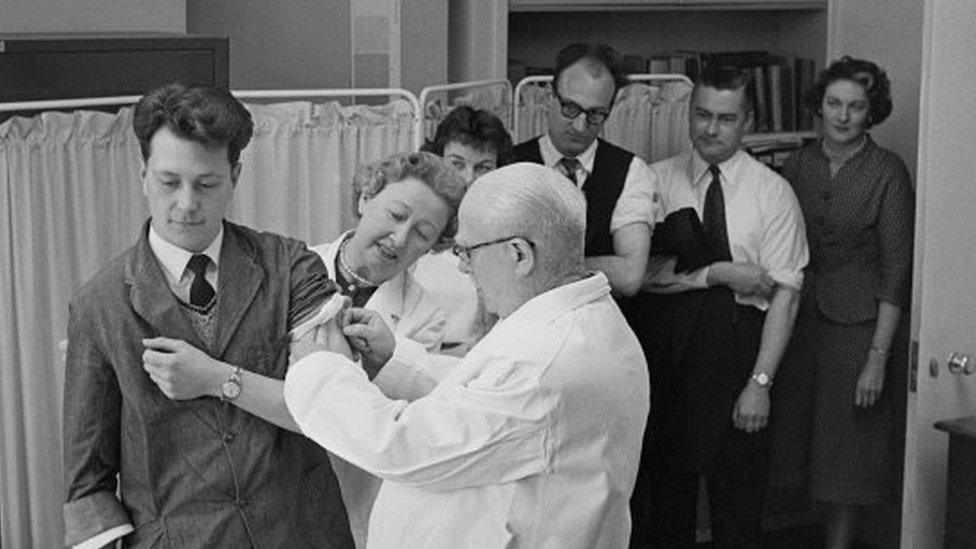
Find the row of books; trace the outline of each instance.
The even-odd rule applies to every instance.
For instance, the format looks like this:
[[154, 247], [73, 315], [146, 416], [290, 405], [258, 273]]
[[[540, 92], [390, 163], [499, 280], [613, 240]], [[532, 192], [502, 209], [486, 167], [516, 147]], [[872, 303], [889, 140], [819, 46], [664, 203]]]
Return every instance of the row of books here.
[[816, 76], [816, 62], [812, 59], [796, 56], [778, 55], [765, 51], [734, 51], [712, 52], [677, 51], [657, 55], [645, 56], [629, 54], [624, 56], [625, 71], [632, 73], [672, 73], [685, 74], [694, 81], [698, 78], [702, 69], [710, 64], [731, 65], [739, 68], [752, 77], [755, 91], [754, 119], [754, 132], [777, 132], [808, 131], [813, 129], [813, 111], [804, 105], [803, 96], [812, 85]]

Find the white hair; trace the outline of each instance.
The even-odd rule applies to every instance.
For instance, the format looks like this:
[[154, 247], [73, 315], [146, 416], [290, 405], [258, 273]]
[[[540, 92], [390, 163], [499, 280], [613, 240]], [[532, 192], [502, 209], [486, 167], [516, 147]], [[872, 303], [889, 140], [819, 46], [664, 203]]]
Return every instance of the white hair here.
[[461, 211], [476, 209], [479, 222], [492, 237], [520, 236], [533, 242], [543, 278], [558, 279], [567, 274], [577, 274], [583, 270], [586, 212], [585, 198], [573, 183], [553, 169], [535, 163], [516, 163], [492, 171], [476, 180], [469, 189], [462, 204]]

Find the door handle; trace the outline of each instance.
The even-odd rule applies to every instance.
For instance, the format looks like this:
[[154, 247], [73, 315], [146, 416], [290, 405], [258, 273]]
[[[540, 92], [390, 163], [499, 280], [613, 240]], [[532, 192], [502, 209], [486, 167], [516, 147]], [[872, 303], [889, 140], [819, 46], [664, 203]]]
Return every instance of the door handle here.
[[976, 373], [976, 362], [973, 358], [966, 354], [957, 352], [950, 352], [947, 361], [948, 369], [952, 374], [969, 376]]

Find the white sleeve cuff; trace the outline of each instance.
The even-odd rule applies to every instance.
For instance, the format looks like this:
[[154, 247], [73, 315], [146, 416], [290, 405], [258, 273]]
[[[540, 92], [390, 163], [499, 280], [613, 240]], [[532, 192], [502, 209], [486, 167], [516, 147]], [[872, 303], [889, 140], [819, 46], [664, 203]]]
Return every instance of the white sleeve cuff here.
[[105, 545], [126, 535], [134, 531], [132, 524], [124, 524], [109, 529], [91, 538], [73, 546], [72, 549], [99, 549]]

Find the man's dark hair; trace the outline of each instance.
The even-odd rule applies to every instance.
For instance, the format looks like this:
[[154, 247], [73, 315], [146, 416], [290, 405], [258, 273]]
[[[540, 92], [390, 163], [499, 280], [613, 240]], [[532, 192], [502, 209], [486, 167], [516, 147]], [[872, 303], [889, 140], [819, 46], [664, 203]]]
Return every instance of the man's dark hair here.
[[139, 142], [143, 159], [147, 160], [150, 155], [150, 142], [153, 136], [164, 125], [177, 136], [214, 148], [226, 146], [228, 159], [232, 165], [238, 162], [240, 153], [249, 142], [253, 133], [253, 122], [249, 112], [228, 90], [214, 87], [188, 87], [181, 84], [169, 84], [150, 91], [142, 97], [136, 106], [133, 119], [133, 128]]
[[443, 156], [446, 145], [452, 142], [457, 142], [477, 150], [496, 153], [498, 167], [510, 162], [513, 143], [509, 133], [500, 119], [489, 111], [462, 105], [453, 109], [438, 125], [433, 139], [426, 142], [421, 150]]
[[870, 105], [865, 127], [869, 128], [886, 120], [892, 111], [893, 107], [890, 90], [890, 81], [885, 71], [876, 64], [867, 60], [844, 56], [839, 60], [835, 61], [826, 69], [820, 73], [817, 80], [804, 97], [806, 105], [814, 111], [818, 116], [822, 116], [822, 102], [827, 87], [838, 80], [849, 80], [863, 86]]
[[609, 72], [613, 80], [614, 86], [614, 98], [617, 91], [628, 84], [621, 57], [613, 47], [604, 43], [595, 44], [589, 43], [573, 43], [561, 50], [557, 55], [553, 83], [553, 89], [558, 93], [558, 81], [563, 71], [580, 60], [585, 60], [597, 66], [601, 66]]
[[711, 64], [705, 67], [694, 87], [693, 93], [704, 87], [708, 87], [719, 90], [733, 91], [744, 90], [743, 102], [746, 113], [754, 111], [755, 99], [755, 92], [753, 78], [746, 72], [739, 68], [728, 65], [719, 65]]

